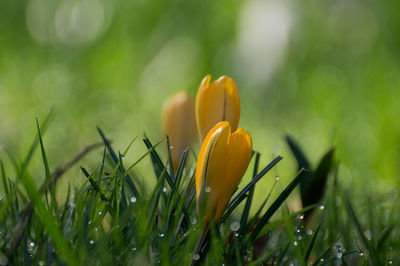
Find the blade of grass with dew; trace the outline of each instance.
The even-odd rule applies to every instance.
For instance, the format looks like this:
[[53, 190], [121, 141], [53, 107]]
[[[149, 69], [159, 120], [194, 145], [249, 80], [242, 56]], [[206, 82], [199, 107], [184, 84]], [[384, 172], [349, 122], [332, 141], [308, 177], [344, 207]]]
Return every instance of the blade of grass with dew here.
[[310, 244], [309, 244], [305, 254], [304, 256], [304, 260], [306, 264], [307, 263], [311, 254], [312, 250], [313, 250], [314, 246], [316, 240], [322, 224], [322, 221], [318, 226], [316, 230], [315, 231], [313, 238], [311, 240]]
[[[165, 170], [166, 169], [159, 156], [155, 149], [153, 149], [152, 148], [153, 146], [148, 138], [145, 137], [143, 140], [147, 148], [152, 150], [150, 153], [150, 157], [153, 163], [154, 169], [157, 174], [161, 169], [165, 179], [174, 193], [178, 193], [174, 183], [169, 175]], [[187, 211], [186, 206], [183, 210], [184, 216], [188, 223], [189, 221], [190, 223], [189, 215]], [[179, 200], [183, 200], [182, 199], [179, 195]]]
[[100, 188], [92, 178], [93, 172], [92, 175], [88, 173], [88, 171], [83, 167], [81, 167], [81, 170], [92, 186], [97, 193], [99, 193], [100, 197], [103, 201], [107, 201], [107, 199], [103, 193], [102, 193]]
[[359, 236], [364, 246], [367, 250], [371, 259], [372, 263], [375, 265], [381, 265], [381, 263], [375, 249], [372, 246], [369, 240], [364, 235], [358, 220], [350, 203], [348, 199], [346, 198], [344, 199], [346, 208], [349, 216], [352, 221]]
[[169, 173], [173, 181], [176, 183], [176, 179], [172, 163], [171, 148], [168, 135], [166, 137], [167, 153], [169, 165], [168, 163], [169, 171]]
[[263, 215], [253, 231], [250, 236], [249, 241], [251, 243], [255, 240], [265, 224], [267, 223], [272, 216], [278, 210], [281, 205], [287, 198], [294, 189], [304, 177], [307, 173], [308, 171], [304, 169], [301, 169], [297, 175], [293, 180], [278, 197], [272, 204], [268, 209], [264, 215]]
[[[118, 168], [120, 172], [125, 178], [134, 196], [139, 200], [140, 200], [140, 196], [138, 191], [131, 177], [119, 163], [118, 157], [111, 146], [110, 142], [105, 136], [105, 135], [102, 130], [101, 130], [98, 126], [97, 129], [104, 143], [107, 148], [112, 159], [114, 163], [114, 164], [119, 166]], [[132, 143], [133, 143], [135, 139], [131, 142]], [[129, 145], [128, 148], [130, 147]]]
[[283, 157], [279, 156], [278, 156], [261, 171], [257, 176], [253, 178], [251, 182], [237, 194], [233, 200], [228, 204], [227, 211], [230, 211], [230, 207], [231, 209], [233, 206], [237, 206], [239, 205], [235, 203], [240, 199], [242, 199], [243, 201], [242, 195], [247, 193], [266, 173], [274, 167], [277, 163], [283, 159]]
[[303, 206], [314, 204], [318, 202], [322, 199], [330, 170], [331, 170], [331, 166], [333, 161], [335, 149], [332, 148], [324, 155], [315, 171], [310, 175], [306, 177], [300, 185], [301, 197]]
[[60, 252], [60, 256], [70, 265], [78, 265], [73, 256], [70, 256], [71, 252], [69, 245], [64, 239], [61, 232], [60, 232], [56, 223], [56, 220], [51, 213], [46, 207], [37, 191], [36, 186], [32, 178], [27, 175], [25, 175], [20, 178], [22, 178], [23, 184], [32, 201], [37, 212], [41, 222], [55, 243], [58, 248]]
[[295, 218], [295, 217], [308, 211], [309, 210], [317, 207], [317, 205], [310, 205], [312, 206], [308, 206], [300, 210], [293, 213], [289, 214], [282, 218], [278, 220], [275, 220], [271, 222], [266, 224], [260, 232], [259, 235], [262, 236], [273, 230], [273, 229], [291, 219]]

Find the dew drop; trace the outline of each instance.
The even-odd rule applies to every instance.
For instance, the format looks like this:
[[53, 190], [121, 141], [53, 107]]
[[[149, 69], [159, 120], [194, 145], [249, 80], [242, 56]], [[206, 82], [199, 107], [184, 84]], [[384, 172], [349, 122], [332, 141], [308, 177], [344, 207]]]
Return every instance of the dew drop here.
[[325, 206], [324, 205], [320, 205], [319, 208], [320, 210], [324, 210], [325, 208]]
[[89, 242], [92, 246], [94, 244], [94, 240], [91, 239]]
[[211, 188], [210, 187], [206, 187], [205, 190], [205, 192], [209, 193], [211, 190]]
[[194, 254], [193, 257], [194, 261], [195, 259], [196, 261], [200, 259], [200, 255], [198, 254]]
[[342, 251], [341, 253], [340, 251], [336, 253], [336, 257], [339, 259], [342, 258], [342, 254], [343, 256]]
[[137, 200], [136, 197], [132, 196], [131, 198], [130, 196], [130, 202], [132, 203], [136, 203]]
[[240, 226], [240, 223], [237, 221], [235, 221], [231, 223], [230, 226], [231, 231], [235, 232], [235, 231], [239, 230]]
[[136, 251], [136, 247], [134, 247], [130, 250], [135, 251]]
[[194, 218], [191, 223], [194, 225], [198, 223], [196, 222], [198, 222], [196, 218]]
[[35, 245], [35, 242], [32, 241], [32, 243], [31, 241], [29, 245], [32, 247], [36, 246]]
[[39, 261], [38, 264], [38, 265], [43, 266], [44, 264], [44, 262], [43, 261]]
[[302, 231], [300, 229], [296, 229], [296, 233], [300, 233]]
[[304, 218], [304, 214], [301, 214], [297, 216], [298, 221], [299, 220], [303, 220]]
[[296, 242], [295, 240], [293, 243], [294, 246], [297, 246], [298, 244], [297, 240]]
[[364, 254], [361, 250], [358, 254], [360, 256], [364, 256]]
[[164, 186], [162, 190], [164, 191], [162, 192], [167, 192], [167, 188], [165, 187]]
[[275, 180], [279, 181], [278, 180], [281, 178], [279, 176], [275, 176]]
[[91, 224], [93, 222], [90, 220], [89, 219], [88, 224]]
[[159, 236], [161, 238], [162, 238], [166, 235], [164, 233], [160, 233]]
[[124, 160], [126, 158], [123, 156], [121, 156], [121, 159]]
[[393, 264], [393, 262], [394, 261], [390, 260], [389, 259], [388, 264]]
[[311, 229], [307, 229], [306, 232], [306, 234], [310, 236], [311, 234], [312, 236], [313, 231]]
[[97, 213], [100, 215], [103, 213], [100, 211]]
[[322, 258], [321, 257], [320, 262], [324, 262], [324, 259]]
[[170, 149], [173, 149], [173, 147], [174, 146], [170, 145]]

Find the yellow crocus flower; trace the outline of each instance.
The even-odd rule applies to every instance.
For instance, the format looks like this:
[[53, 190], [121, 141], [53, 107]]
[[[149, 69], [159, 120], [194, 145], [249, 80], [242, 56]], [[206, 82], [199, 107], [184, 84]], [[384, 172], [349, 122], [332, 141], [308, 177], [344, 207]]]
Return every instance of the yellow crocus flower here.
[[174, 171], [177, 171], [182, 154], [184, 150], [192, 145], [195, 139], [196, 131], [194, 108], [194, 102], [188, 93], [184, 92], [180, 92], [175, 95], [166, 102], [163, 109], [163, 125], [164, 133], [168, 135], [171, 148], [171, 160]]
[[210, 84], [211, 75], [207, 75], [202, 81], [199, 87], [196, 98], [196, 104], [195, 108], [196, 112], [196, 118], [200, 141], [203, 141], [208, 132], [219, 122], [224, 121], [228, 121], [231, 125], [233, 131], [237, 130], [240, 116], [240, 101], [238, 91], [235, 83], [232, 78], [225, 76], [221, 77]]
[[240, 128], [231, 134], [231, 127], [229, 122], [223, 121], [214, 126], [207, 135], [201, 147], [197, 163], [196, 172], [196, 180], [197, 208], [200, 213], [204, 206], [206, 221], [212, 216], [216, 222], [223, 214], [231, 197], [236, 189], [247, 168], [251, 158], [252, 150], [252, 139], [248, 132]]

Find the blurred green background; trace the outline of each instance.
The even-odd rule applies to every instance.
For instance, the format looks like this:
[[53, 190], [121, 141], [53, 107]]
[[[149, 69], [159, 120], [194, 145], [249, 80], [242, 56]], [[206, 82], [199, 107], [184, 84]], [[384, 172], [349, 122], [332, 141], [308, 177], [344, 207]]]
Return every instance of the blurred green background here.
[[[252, 134], [255, 149], [261, 152], [263, 165], [279, 153], [285, 157], [272, 174], [291, 179], [295, 172], [295, 163], [283, 139], [285, 134], [290, 134], [298, 141], [315, 164], [330, 146], [336, 146], [342, 183], [359, 188], [359, 191], [399, 186], [400, 158], [400, 26], [399, 0], [374, 1], [370, 0], [326, 1], [249, 0], [245, 1], [129, 0], [5, 0], [0, 3], [0, 137], [1, 157], [6, 160], [6, 151], [10, 151], [18, 157], [25, 153], [35, 134], [35, 117], [42, 121], [53, 106], [56, 115], [44, 139], [52, 167], [64, 162], [85, 146], [99, 140], [95, 126], [100, 126], [114, 142], [114, 148], [123, 150], [135, 136], [142, 136], [145, 131], [154, 142], [162, 136], [160, 116], [163, 101], [175, 92], [185, 89], [194, 96], [201, 79], [208, 73], [215, 79], [224, 74], [235, 78], [241, 98], [242, 115], [240, 125]], [[145, 151], [143, 144], [137, 141], [126, 160], [132, 162]], [[102, 155], [100, 151], [86, 160], [81, 163], [94, 168]], [[72, 177], [84, 178], [77, 168], [70, 173], [71, 179], [63, 182], [79, 182]], [[139, 171], [143, 179], [154, 179], [143, 164]], [[34, 170], [43, 173], [41, 164], [35, 164]]]

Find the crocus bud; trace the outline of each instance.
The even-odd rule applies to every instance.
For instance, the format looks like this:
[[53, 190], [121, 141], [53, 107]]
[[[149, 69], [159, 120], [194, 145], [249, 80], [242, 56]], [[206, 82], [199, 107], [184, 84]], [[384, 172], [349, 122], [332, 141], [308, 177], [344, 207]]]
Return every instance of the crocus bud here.
[[224, 121], [228, 121], [232, 127], [232, 131], [236, 130], [238, 126], [240, 115], [240, 103], [238, 91], [235, 82], [230, 78], [224, 75], [210, 84], [211, 75], [207, 75], [202, 81], [199, 87], [196, 98], [196, 118], [200, 141], [203, 141], [208, 132], [219, 122]]
[[191, 146], [195, 138], [196, 130], [194, 108], [194, 103], [190, 96], [185, 92], [180, 92], [175, 95], [166, 102], [163, 109], [163, 123], [164, 133], [168, 135], [171, 148], [171, 160], [174, 171], [177, 170], [183, 151], [187, 148]]
[[223, 214], [230, 199], [237, 187], [247, 168], [251, 158], [252, 150], [252, 139], [248, 132], [240, 128], [231, 134], [231, 127], [228, 121], [223, 121], [214, 126], [207, 135], [201, 147], [197, 163], [196, 172], [196, 181], [197, 207], [198, 211], [205, 210], [204, 214], [207, 220], [212, 216], [216, 222]]

